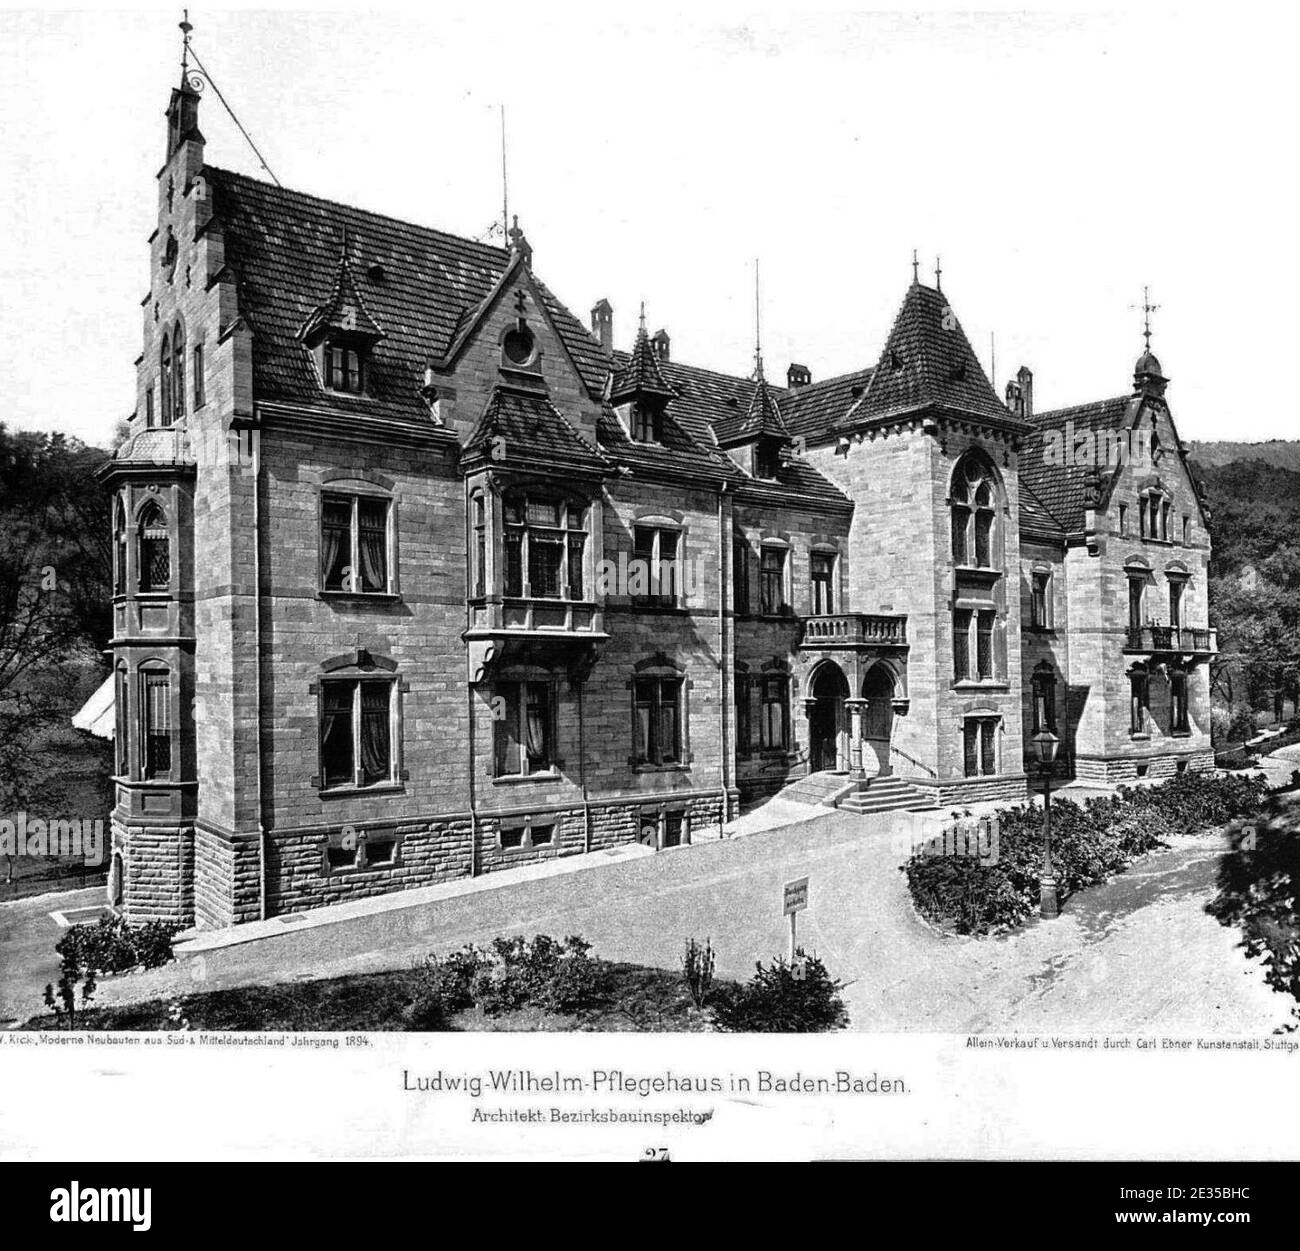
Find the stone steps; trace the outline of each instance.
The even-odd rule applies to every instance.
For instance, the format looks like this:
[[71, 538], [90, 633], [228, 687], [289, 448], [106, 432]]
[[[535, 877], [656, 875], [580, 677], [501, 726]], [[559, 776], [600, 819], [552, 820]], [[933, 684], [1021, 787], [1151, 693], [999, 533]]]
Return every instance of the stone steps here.
[[855, 790], [860, 783], [856, 783], [845, 773], [819, 772], [810, 774], [784, 787], [778, 794], [779, 798], [805, 804], [832, 807]]
[[897, 811], [911, 811], [934, 810], [934, 805], [930, 800], [902, 779], [894, 777], [878, 777], [869, 780], [854, 792], [841, 799], [837, 806], [843, 810], [863, 814]]

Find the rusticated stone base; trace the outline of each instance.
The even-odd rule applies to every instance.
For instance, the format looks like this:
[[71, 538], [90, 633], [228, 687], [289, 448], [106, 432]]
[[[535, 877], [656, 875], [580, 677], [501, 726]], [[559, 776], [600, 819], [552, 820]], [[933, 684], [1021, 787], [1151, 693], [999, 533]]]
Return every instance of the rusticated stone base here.
[[[193, 827], [187, 825], [165, 826], [143, 825], [122, 821], [115, 814], [112, 818], [112, 855], [121, 857], [121, 912], [126, 919], [133, 922], [158, 919], [176, 922], [187, 927], [194, 923], [195, 841]], [[110, 883], [115, 875], [110, 872]]]
[[908, 784], [931, 800], [937, 807], [959, 806], [994, 801], [1022, 801], [1028, 795], [1028, 780], [1022, 773], [987, 777], [951, 779], [906, 778]]
[[[722, 805], [720, 793], [682, 795], [674, 795], [540, 811], [525, 817], [479, 816], [476, 827], [468, 814], [419, 820], [269, 833], [265, 840], [265, 916], [276, 916], [372, 896], [384, 895], [533, 863], [641, 842], [654, 847], [717, 839]], [[262, 916], [262, 874], [258, 835], [232, 835], [205, 828], [200, 821], [195, 840], [195, 922], [199, 928], [225, 927]], [[739, 801], [733, 793], [729, 800], [733, 816]], [[369, 862], [383, 854], [383, 863]]]
[[1211, 749], [1182, 753], [1170, 753], [1140, 757], [1113, 758], [1077, 756], [1075, 764], [1075, 776], [1077, 780], [1109, 785], [1139, 780], [1145, 778], [1168, 778], [1187, 771], [1197, 772], [1214, 769], [1214, 754]]

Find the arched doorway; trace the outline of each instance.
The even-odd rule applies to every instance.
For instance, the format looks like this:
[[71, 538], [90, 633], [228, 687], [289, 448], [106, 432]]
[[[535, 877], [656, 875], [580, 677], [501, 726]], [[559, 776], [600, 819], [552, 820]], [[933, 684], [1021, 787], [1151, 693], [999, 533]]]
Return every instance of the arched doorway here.
[[812, 704], [809, 713], [810, 764], [813, 771], [844, 771], [847, 767], [844, 736], [845, 702], [849, 695], [848, 682], [839, 666], [828, 660], [818, 668], [811, 685]]
[[865, 702], [862, 726], [863, 750], [874, 753], [878, 768], [877, 772], [881, 777], [890, 773], [890, 746], [892, 734], [893, 704], [895, 685], [894, 676], [886, 665], [878, 663], [869, 670], [863, 682], [862, 697]]

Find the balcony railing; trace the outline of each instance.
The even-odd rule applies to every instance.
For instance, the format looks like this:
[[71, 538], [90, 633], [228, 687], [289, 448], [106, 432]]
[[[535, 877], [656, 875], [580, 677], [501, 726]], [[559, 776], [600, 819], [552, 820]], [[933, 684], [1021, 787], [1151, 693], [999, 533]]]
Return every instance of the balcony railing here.
[[470, 601], [470, 634], [528, 634], [589, 637], [601, 632], [601, 618], [597, 604], [592, 602], [534, 598], [510, 598], [499, 601], [475, 600]]
[[1217, 632], [1213, 628], [1159, 625], [1140, 626], [1127, 629], [1125, 651], [1155, 654], [1172, 653], [1212, 655], [1217, 653]]
[[906, 646], [906, 615], [879, 614], [842, 613], [804, 618], [803, 647], [901, 646]]

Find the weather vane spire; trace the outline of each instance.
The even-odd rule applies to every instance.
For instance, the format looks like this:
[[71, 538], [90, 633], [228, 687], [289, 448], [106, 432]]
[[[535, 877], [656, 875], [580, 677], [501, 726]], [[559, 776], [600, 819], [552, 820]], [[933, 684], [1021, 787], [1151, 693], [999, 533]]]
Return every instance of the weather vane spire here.
[[919, 258], [917, 249], [913, 248], [912, 264], [913, 272], [913, 285], [919, 283]]
[[183, 18], [179, 26], [183, 35], [182, 70], [182, 81], [184, 82], [188, 73], [188, 62], [190, 50], [190, 37], [193, 27], [188, 18], [188, 8], [183, 10]]
[[756, 378], [761, 380], [763, 376], [763, 368], [761, 338], [761, 306], [760, 283], [760, 262], [756, 256], [754, 263], [755, 297], [755, 360]]
[[942, 274], [941, 261], [941, 257], [936, 254], [935, 267], [935, 286], [936, 290], [941, 291], [941, 278]]
[[1149, 353], [1151, 336], [1151, 314], [1159, 310], [1161, 306], [1152, 304], [1149, 297], [1149, 287], [1144, 285], [1143, 292], [1143, 301], [1141, 307], [1143, 314], [1143, 331], [1145, 351]]

